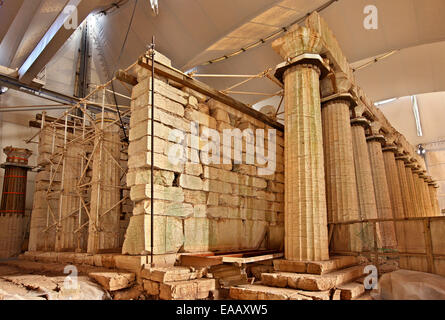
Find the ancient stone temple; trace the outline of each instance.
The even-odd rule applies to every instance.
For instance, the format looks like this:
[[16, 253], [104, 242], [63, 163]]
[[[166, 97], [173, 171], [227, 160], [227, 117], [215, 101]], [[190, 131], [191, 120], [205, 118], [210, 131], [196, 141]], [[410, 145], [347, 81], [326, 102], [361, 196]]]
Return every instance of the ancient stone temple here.
[[[33, 112], [25, 130], [14, 132], [9, 121], [23, 121], [22, 116], [0, 106], [0, 142], [13, 140], [30, 148], [5, 148], [6, 159], [0, 213], [0, 298], [88, 299], [92, 294], [100, 299], [133, 300], [364, 300], [412, 295], [440, 297], [440, 283], [445, 274], [445, 218], [442, 213], [445, 203], [445, 155], [442, 143], [424, 143], [422, 124], [435, 122], [427, 115], [428, 100], [411, 96], [379, 101], [387, 96], [378, 92], [383, 85], [370, 86], [369, 82], [384, 81], [382, 71], [397, 53], [408, 60], [411, 50], [393, 51], [361, 61], [372, 50], [353, 43], [344, 25], [331, 28], [326, 21], [336, 22], [326, 9], [338, 1], [331, 1], [313, 9], [317, 1], [252, 1], [238, 5], [239, 17], [232, 14], [233, 24], [246, 22], [221, 38], [225, 22], [213, 3], [176, 4], [186, 12], [180, 26], [187, 30], [186, 37], [176, 23], [169, 25], [167, 17], [157, 17], [167, 1], [118, 1], [77, 1], [79, 19], [85, 19], [74, 33], [63, 27], [38, 45], [56, 48], [66, 34], [79, 43], [64, 47], [56, 61], [49, 65], [44, 51], [12, 58], [11, 68], [0, 66], [0, 101], [7, 105], [25, 93], [51, 100], [51, 105], [16, 106], [17, 112]], [[73, 87], [59, 93], [51, 87], [65, 82], [51, 77], [70, 61]], [[48, 31], [70, 19], [35, 4], [46, 20], [55, 21]], [[187, 12], [196, 8], [212, 10], [215, 19], [206, 24]], [[127, 31], [123, 45], [104, 39], [116, 31]], [[114, 30], [108, 22], [115, 18], [130, 24], [127, 29]], [[10, 33], [1, 44], [2, 60], [9, 59], [4, 47], [15, 38]], [[130, 21], [118, 13], [134, 4]], [[366, 78], [359, 70], [378, 64]], [[177, 32], [166, 37], [161, 29], [166, 27]], [[402, 85], [394, 84], [391, 93], [405, 90]], [[17, 52], [25, 52], [24, 42], [17, 42]], [[176, 15], [178, 8], [169, 6], [169, 16]], [[3, 289], [17, 288], [18, 295], [10, 294]], [[311, 7], [307, 14], [299, 16], [305, 6]], [[406, 122], [406, 103], [412, 112]], [[228, 8], [227, 1], [218, 1], [221, 8]], [[201, 33], [188, 30], [198, 24]], [[416, 137], [406, 134], [404, 124]], [[369, 29], [379, 40], [382, 34]], [[20, 60], [27, 61], [18, 69]], [[392, 102], [391, 108], [381, 107]]]

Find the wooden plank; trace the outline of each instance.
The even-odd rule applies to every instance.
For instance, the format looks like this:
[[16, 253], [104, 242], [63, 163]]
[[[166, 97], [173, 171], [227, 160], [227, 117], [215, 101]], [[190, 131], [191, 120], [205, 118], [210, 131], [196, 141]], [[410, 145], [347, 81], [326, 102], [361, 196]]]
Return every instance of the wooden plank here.
[[182, 267], [183, 266], [204, 267], [219, 265], [223, 263], [222, 261], [222, 257], [212, 258], [207, 257], [209, 256], [200, 256], [186, 255], [182, 255], [180, 259]]
[[[159, 75], [175, 81], [187, 87], [218, 101], [231, 107], [239, 111], [255, 118], [278, 130], [284, 132], [284, 125], [281, 124], [271, 119], [264, 114], [220, 92], [203, 83], [188, 76], [178, 70], [167, 66], [155, 61], [155, 73]], [[146, 69], [151, 70], [151, 60], [145, 56], [141, 56], [138, 61], [138, 64]]]
[[282, 253], [276, 253], [278, 254], [273, 254], [257, 256], [244, 258], [242, 257], [234, 257], [224, 256], [222, 259], [223, 262], [232, 263], [237, 263], [244, 264], [253, 263], [261, 261], [270, 260], [280, 258], [284, 256], [284, 254]]

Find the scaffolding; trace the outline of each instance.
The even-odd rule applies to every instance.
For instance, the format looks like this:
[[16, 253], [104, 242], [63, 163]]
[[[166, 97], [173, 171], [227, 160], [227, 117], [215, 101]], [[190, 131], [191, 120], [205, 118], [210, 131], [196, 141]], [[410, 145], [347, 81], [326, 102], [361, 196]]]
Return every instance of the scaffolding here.
[[[116, 92], [111, 88], [114, 80], [126, 85], [119, 80], [114, 78], [105, 84], [97, 86], [84, 98], [74, 105], [70, 105], [59, 118], [48, 117], [46, 112], [42, 112], [40, 129], [26, 143], [37, 143], [32, 140], [39, 136], [39, 170], [45, 172], [42, 176], [43, 194], [37, 194], [33, 211], [43, 209], [31, 225], [30, 249], [49, 251], [85, 252], [94, 253], [119, 252], [122, 241], [120, 223], [123, 205], [129, 201], [129, 190], [126, 186], [128, 143], [125, 139], [125, 120], [129, 120], [131, 97]], [[107, 103], [112, 94], [128, 101], [128, 106]], [[129, 72], [135, 65], [134, 63], [124, 71]], [[120, 239], [107, 242], [107, 238]], [[36, 186], [40, 179], [36, 178]], [[110, 222], [109, 215], [113, 216]]]

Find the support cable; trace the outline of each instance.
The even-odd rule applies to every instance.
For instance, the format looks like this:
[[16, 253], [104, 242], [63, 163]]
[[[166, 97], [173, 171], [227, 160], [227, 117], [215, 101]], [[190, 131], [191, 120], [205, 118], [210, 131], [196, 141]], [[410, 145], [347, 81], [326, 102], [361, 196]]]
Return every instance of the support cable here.
[[311, 13], [316, 12], [320, 13], [329, 7], [335, 2], [339, 1], [341, 0], [330, 0], [313, 11], [309, 12], [303, 16], [299, 18], [287, 26], [282, 27], [281, 29], [257, 41], [230, 54], [224, 55], [218, 58], [212, 59], [199, 65], [203, 66], [215, 63], [226, 60], [232, 57], [236, 56], [249, 50], [257, 47], [275, 38], [281, 34], [286, 33], [291, 27], [304, 21]]

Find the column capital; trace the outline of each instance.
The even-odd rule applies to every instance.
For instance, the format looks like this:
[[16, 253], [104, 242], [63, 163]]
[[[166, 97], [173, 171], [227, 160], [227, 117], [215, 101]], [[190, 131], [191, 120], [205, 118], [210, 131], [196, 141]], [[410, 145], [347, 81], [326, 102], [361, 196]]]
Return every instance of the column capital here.
[[349, 93], [337, 93], [332, 95], [321, 99], [322, 107], [328, 105], [332, 103], [335, 103], [339, 101], [343, 101], [344, 103], [348, 104], [350, 108], [351, 108], [355, 107], [357, 103], [353, 96]]
[[320, 70], [321, 76], [323, 77], [328, 73], [330, 68], [328, 63], [320, 56], [322, 49], [322, 42], [320, 34], [306, 27], [299, 27], [296, 31], [286, 33], [283, 37], [275, 40], [272, 44], [272, 48], [286, 61], [276, 67], [275, 77], [283, 83], [283, 77], [284, 71], [292, 66], [302, 64], [309, 64], [316, 65]]
[[432, 186], [436, 185], [436, 180], [435, 182], [431, 176], [428, 176], [428, 182], [427, 180], [428, 185], [432, 185]]
[[408, 167], [409, 165], [409, 158], [405, 155], [398, 155], [400, 156], [396, 156], [396, 160], [400, 160], [404, 162], [405, 167]]
[[351, 126], [363, 126], [365, 129], [369, 127], [371, 122], [364, 117], [357, 117], [353, 119], [351, 119]]
[[319, 55], [323, 49], [321, 35], [311, 29], [304, 27], [300, 27], [294, 31], [288, 33], [272, 42], [272, 47], [284, 60], [288, 61], [298, 56], [309, 53]]
[[315, 68], [319, 73], [321, 78], [325, 77], [329, 72], [330, 68], [328, 64], [321, 56], [317, 54], [306, 53], [300, 55], [293, 58], [288, 59], [287, 61], [283, 62], [276, 66], [276, 70], [274, 75], [280, 82], [285, 83], [283, 78], [285, 71], [294, 66], [300, 65], [305, 66], [309, 68]]
[[31, 155], [32, 155], [32, 151], [27, 149], [21, 148], [17, 148], [10, 146], [3, 148], [3, 152], [7, 155], [6, 163], [0, 165], [1, 168], [5, 168], [5, 166], [9, 165], [22, 167], [27, 169], [31, 169], [32, 167], [28, 165], [28, 160]]
[[411, 171], [414, 173], [415, 168], [416, 170], [416, 165], [411, 162], [412, 161], [408, 159], [408, 162], [405, 163], [405, 166], [413, 170]]
[[321, 94], [322, 98], [327, 98], [334, 95], [339, 94], [350, 94], [351, 98], [354, 99], [354, 104], [357, 105], [357, 104], [351, 93], [353, 85], [353, 83], [348, 79], [347, 75], [343, 72], [331, 72], [320, 82]]
[[397, 146], [393, 144], [389, 144], [388, 146], [388, 144], [381, 150], [384, 152], [392, 152], [397, 155], [398, 151], [398, 150]]
[[369, 142], [372, 141], [376, 141], [382, 144], [383, 146], [386, 142], [386, 140], [384, 136], [382, 135], [373, 135], [369, 136], [365, 139]]
[[381, 125], [380, 123], [376, 121], [372, 121], [370, 126], [371, 132], [371, 134], [367, 137], [367, 141], [377, 141], [381, 143], [383, 146], [386, 142], [386, 138], [381, 134], [380, 133]]
[[371, 128], [371, 135], [381, 135], [380, 130], [382, 128], [382, 124], [380, 122], [376, 121], [371, 121], [370, 130]]

